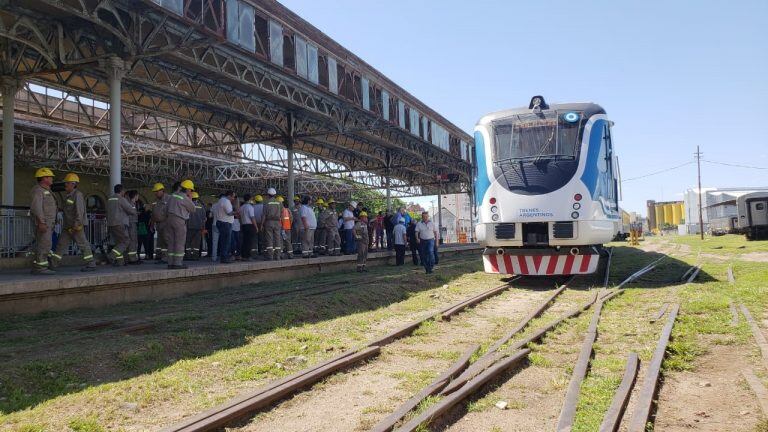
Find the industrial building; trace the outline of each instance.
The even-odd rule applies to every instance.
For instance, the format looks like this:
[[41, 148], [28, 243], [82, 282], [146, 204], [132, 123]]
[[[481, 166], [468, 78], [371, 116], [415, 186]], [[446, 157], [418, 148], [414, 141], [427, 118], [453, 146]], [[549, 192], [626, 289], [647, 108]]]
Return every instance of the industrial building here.
[[657, 202], [653, 200], [647, 200], [648, 229], [653, 232], [658, 232], [667, 229], [677, 229], [678, 225], [683, 224], [686, 219], [685, 216], [684, 204], [682, 201], [666, 202]]

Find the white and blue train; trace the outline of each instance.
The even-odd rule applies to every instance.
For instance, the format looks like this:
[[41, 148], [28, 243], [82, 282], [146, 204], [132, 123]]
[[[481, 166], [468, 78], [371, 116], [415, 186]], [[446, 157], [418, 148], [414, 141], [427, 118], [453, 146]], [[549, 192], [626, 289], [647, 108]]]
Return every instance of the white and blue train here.
[[534, 96], [527, 108], [500, 111], [484, 116], [475, 127], [475, 143], [477, 166], [475, 189], [477, 212], [476, 231], [478, 240], [485, 248], [483, 254], [485, 271], [490, 273], [536, 275], [588, 274], [596, 271], [604, 245], [615, 237], [620, 227], [618, 164], [611, 137], [612, 123], [601, 106], [591, 103], [547, 104], [542, 96]]

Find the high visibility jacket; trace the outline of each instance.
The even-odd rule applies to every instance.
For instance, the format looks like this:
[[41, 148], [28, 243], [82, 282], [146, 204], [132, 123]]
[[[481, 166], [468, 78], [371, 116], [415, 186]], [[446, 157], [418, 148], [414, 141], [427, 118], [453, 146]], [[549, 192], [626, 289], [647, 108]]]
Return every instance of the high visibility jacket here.
[[289, 209], [284, 207], [282, 210], [281, 219], [281, 221], [282, 229], [287, 231], [291, 230], [292, 224], [291, 217], [291, 213]]
[[283, 204], [276, 199], [271, 197], [264, 202], [263, 215], [263, 221], [280, 221], [283, 207]]
[[31, 202], [30, 211], [31, 215], [48, 225], [52, 226], [55, 221], [57, 213], [57, 206], [56, 201], [49, 189], [43, 187], [38, 184], [33, 187], [31, 193], [32, 198]]
[[68, 229], [76, 227], [81, 227], [87, 225], [86, 209], [84, 196], [79, 190], [75, 189], [72, 193], [67, 195], [63, 205], [63, 212], [64, 228]]
[[164, 222], [167, 218], [167, 209], [169, 194], [164, 194], [160, 199], [153, 204], [152, 212], [151, 216], [153, 222], [158, 223]]
[[129, 225], [129, 215], [135, 215], [137, 211], [134, 205], [129, 202], [125, 197], [118, 194], [113, 194], [108, 198], [107, 207], [107, 225], [112, 226]]
[[195, 205], [189, 197], [181, 192], [172, 193], [167, 205], [167, 211], [169, 215], [174, 215], [188, 221], [190, 216], [195, 210]]

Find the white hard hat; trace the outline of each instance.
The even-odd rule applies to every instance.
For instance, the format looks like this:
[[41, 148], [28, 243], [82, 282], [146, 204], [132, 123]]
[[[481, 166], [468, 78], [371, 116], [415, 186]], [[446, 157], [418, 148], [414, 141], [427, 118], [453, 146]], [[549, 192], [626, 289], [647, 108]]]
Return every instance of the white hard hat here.
[[276, 195], [276, 191], [275, 189], [270, 187], [269, 189], [268, 187], [267, 194], [270, 195]]
[[357, 206], [357, 202], [355, 201], [351, 201], [350, 204], [352, 207], [356, 207]]

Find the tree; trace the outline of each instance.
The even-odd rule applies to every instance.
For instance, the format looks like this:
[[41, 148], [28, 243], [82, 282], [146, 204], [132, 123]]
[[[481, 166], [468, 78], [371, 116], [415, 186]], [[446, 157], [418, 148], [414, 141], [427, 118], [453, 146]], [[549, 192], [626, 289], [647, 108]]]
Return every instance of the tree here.
[[[368, 208], [371, 213], [377, 213], [380, 211], [386, 211], [386, 198], [385, 194], [378, 190], [366, 189], [358, 189], [353, 191], [351, 195], [354, 201], [362, 202], [363, 206], [364, 207]], [[402, 206], [406, 206], [404, 202], [398, 198], [393, 197], [391, 200], [392, 209], [394, 210]]]

